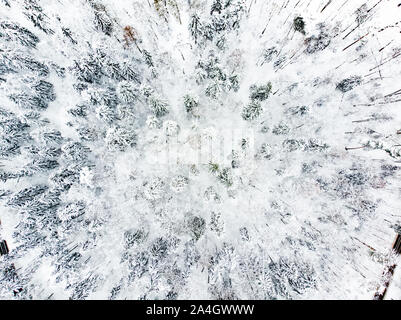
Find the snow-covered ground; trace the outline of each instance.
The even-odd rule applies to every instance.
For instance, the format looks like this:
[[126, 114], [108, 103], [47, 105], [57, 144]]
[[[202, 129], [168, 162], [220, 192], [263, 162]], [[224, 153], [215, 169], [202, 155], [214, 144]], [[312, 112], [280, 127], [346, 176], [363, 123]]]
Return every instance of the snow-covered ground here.
[[385, 296], [386, 299], [393, 300], [400, 300], [401, 294], [401, 273], [400, 268], [396, 268], [394, 274], [392, 281]]
[[[396, 229], [401, 222], [400, 179], [401, 62], [401, 8], [396, 0], [285, 0], [277, 1], [247, 0], [0, 0], [0, 238], [7, 241], [11, 253], [0, 257], [0, 299], [372, 299], [389, 256]], [[386, 298], [400, 299], [401, 284], [397, 270]]]

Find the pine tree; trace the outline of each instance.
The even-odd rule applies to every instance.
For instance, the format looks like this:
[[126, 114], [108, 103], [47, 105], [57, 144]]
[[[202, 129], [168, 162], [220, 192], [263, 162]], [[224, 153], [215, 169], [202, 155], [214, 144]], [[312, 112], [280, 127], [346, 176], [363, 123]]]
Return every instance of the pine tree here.
[[302, 17], [298, 16], [299, 17], [294, 18], [293, 22], [293, 26], [295, 30], [305, 35], [305, 23]]
[[29, 130], [29, 125], [20, 119], [13, 113], [7, 111], [0, 108], [0, 158], [7, 158], [19, 153], [20, 153], [20, 148], [23, 143], [29, 139], [28, 128]]
[[88, 113], [88, 106], [84, 104], [80, 104], [68, 110], [69, 113], [75, 117], [87, 117]]
[[343, 80], [336, 85], [336, 89], [342, 92], [343, 93], [345, 93], [351, 90], [362, 83], [362, 81], [361, 77], [357, 76], [353, 76]]
[[228, 89], [230, 90], [234, 90], [232, 91], [237, 92], [239, 89], [240, 88], [239, 79], [238, 75], [233, 75], [228, 78]]
[[242, 118], [249, 121], [257, 119], [260, 115], [262, 113], [263, 109], [259, 101], [252, 101], [243, 109], [242, 114]]
[[142, 80], [141, 77], [140, 72], [141, 71], [137, 70], [136, 66], [130, 63], [131, 62], [124, 61], [120, 69], [120, 74], [122, 79], [128, 81], [133, 81], [137, 83], [137, 84], [141, 84]]
[[114, 150], [123, 151], [130, 147], [135, 147], [137, 142], [137, 136], [134, 130], [121, 127], [115, 127], [108, 129], [105, 139], [107, 145], [109, 149]]
[[210, 83], [205, 90], [205, 95], [213, 99], [217, 99], [223, 91], [224, 85], [225, 84], [219, 81], [214, 81]]
[[150, 110], [151, 110], [156, 117], [162, 117], [168, 114], [168, 103], [155, 96], [153, 96], [148, 99], [148, 101]]
[[218, 14], [222, 14], [221, 13], [223, 9], [222, 1], [220, 0], [214, 0], [214, 1], [211, 7], [210, 14], [213, 15], [213, 13], [217, 12]]
[[9, 0], [2, 0], [2, 2], [6, 5], [4, 6], [11, 7], [10, 2], [9, 4]]
[[205, 232], [206, 228], [206, 220], [201, 217], [195, 216], [191, 216], [187, 218], [187, 227], [189, 230], [191, 237], [196, 241], [198, 241]]
[[109, 105], [100, 105], [96, 110], [97, 117], [102, 120], [106, 122], [109, 125], [116, 121], [118, 119], [116, 107]]
[[197, 117], [199, 112], [199, 104], [198, 100], [194, 98], [189, 95], [185, 95], [184, 98], [184, 105], [187, 113], [195, 117]]
[[189, 27], [190, 33], [192, 37], [194, 40], [195, 44], [199, 44], [199, 40], [202, 36], [203, 32], [203, 27], [200, 20], [200, 17], [195, 13], [196, 14], [192, 14], [190, 21]]
[[219, 172], [218, 178], [220, 181], [221, 182], [228, 187], [232, 186], [233, 182], [233, 178], [231, 169], [229, 168], [223, 168], [220, 173]]
[[312, 36], [305, 39], [305, 43], [307, 44], [306, 52], [309, 54], [312, 54], [316, 52], [321, 51], [328, 47], [331, 42], [331, 38], [327, 32], [325, 31], [325, 27], [324, 25], [320, 25], [320, 31], [319, 35], [312, 35]]
[[94, 24], [96, 29], [104, 33], [109, 36], [112, 34], [113, 30], [113, 24], [106, 12], [100, 11], [95, 11], [94, 14]]
[[37, 27], [44, 32], [48, 34], [54, 34], [54, 31], [47, 26], [49, 24], [48, 17], [43, 11], [42, 7], [39, 6], [36, 0], [25, 0], [24, 3], [25, 10], [24, 15], [33, 22], [34, 26]]
[[154, 67], [152, 56], [148, 51], [144, 49], [142, 53], [143, 53], [144, 59], [146, 64], [150, 67]]
[[93, 54], [89, 54], [87, 58], [82, 58], [79, 60], [74, 61], [75, 65], [74, 65], [73, 69], [78, 80], [89, 83], [95, 83], [99, 82], [102, 76], [102, 65], [97, 60]]
[[74, 45], [78, 43], [73, 37], [72, 32], [69, 28], [62, 27], [62, 31], [63, 33]]
[[8, 97], [21, 108], [25, 109], [38, 110], [43, 110], [47, 108], [48, 106], [48, 100], [44, 99], [35, 95], [31, 95], [24, 93], [17, 93], [13, 94], [10, 94]]
[[31, 48], [36, 48], [36, 46], [39, 42], [39, 38], [34, 34], [27, 29], [11, 22], [4, 21], [0, 23], [0, 37], [8, 41], [19, 41], [20, 44]]
[[267, 99], [269, 97], [272, 87], [271, 83], [269, 82], [265, 85], [258, 86], [256, 85], [252, 85], [250, 88], [250, 96], [251, 100], [263, 101]]
[[124, 103], [131, 104], [129, 103], [134, 103], [138, 98], [140, 94], [140, 91], [136, 84], [133, 83], [128, 81], [123, 81], [118, 84], [117, 91], [118, 98]]

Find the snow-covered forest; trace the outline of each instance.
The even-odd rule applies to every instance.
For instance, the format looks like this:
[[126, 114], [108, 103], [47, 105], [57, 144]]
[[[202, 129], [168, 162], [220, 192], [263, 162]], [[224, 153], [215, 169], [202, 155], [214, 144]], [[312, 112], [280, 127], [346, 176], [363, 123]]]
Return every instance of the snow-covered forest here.
[[[397, 233], [401, 233], [401, 108], [401, 4], [393, 0], [0, 0], [0, 241], [5, 239], [9, 252], [0, 256], [0, 299], [371, 299], [386, 281], [386, 268], [401, 261], [391, 247]], [[396, 269], [385, 299], [401, 299], [401, 270]]]

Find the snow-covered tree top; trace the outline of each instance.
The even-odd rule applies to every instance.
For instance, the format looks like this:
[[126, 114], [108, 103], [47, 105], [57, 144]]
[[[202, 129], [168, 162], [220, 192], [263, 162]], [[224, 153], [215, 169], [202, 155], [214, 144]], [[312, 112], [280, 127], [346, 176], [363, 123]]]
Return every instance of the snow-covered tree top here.
[[[62, 1], [40, 0], [0, 0], [0, 240], [6, 239], [10, 252], [0, 257], [0, 298], [26, 299], [371, 299], [382, 282], [383, 267], [400, 259], [389, 250], [396, 234], [394, 226], [401, 224], [400, 195], [401, 46], [399, 17], [401, 9], [395, 1], [227, 0], [78, 0]], [[400, 283], [398, 274], [388, 297], [399, 299]]]

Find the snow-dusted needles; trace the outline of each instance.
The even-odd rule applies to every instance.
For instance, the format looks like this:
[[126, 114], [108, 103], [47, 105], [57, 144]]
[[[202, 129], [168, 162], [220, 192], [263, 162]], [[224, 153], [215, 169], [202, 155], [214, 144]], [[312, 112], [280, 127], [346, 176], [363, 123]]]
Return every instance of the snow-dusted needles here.
[[399, 265], [399, 236], [393, 246], [395, 226], [400, 225], [401, 101], [401, 68], [400, 7], [396, 1], [380, 0], [173, 0], [123, 1], [101, 0], [0, 0], [0, 299], [373, 299], [400, 299], [401, 287]]

